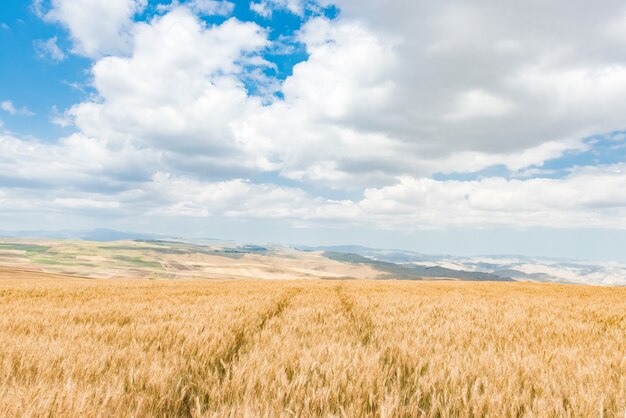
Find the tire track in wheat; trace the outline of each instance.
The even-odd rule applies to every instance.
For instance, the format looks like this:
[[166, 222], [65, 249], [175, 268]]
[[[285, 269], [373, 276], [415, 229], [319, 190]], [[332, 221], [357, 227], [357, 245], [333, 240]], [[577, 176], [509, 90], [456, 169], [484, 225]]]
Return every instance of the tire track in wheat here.
[[[431, 399], [429, 395], [420, 393], [416, 390], [418, 386], [418, 379], [428, 371], [424, 366], [418, 367], [414, 361], [396, 345], [386, 343], [376, 338], [376, 326], [369, 313], [363, 307], [359, 307], [357, 303], [347, 292], [344, 286], [340, 285], [335, 288], [339, 300], [345, 313], [350, 319], [363, 346], [370, 346], [374, 350], [380, 353], [379, 361], [380, 367], [384, 374], [384, 385], [386, 390], [397, 391], [399, 396], [396, 413], [399, 416], [427, 415], [431, 408]], [[415, 405], [417, 409], [408, 410], [410, 405]], [[375, 414], [379, 412], [372, 408], [371, 412]]]
[[[199, 368], [195, 367], [179, 380], [178, 385], [179, 398], [173, 409], [177, 416], [191, 417], [199, 415], [198, 412], [219, 399], [212, 399], [211, 395], [201, 388], [199, 381], [212, 374], [217, 377], [218, 385], [226, 380], [235, 364], [256, 336], [261, 333], [270, 320], [281, 315], [301, 289], [291, 289], [276, 300], [271, 307], [258, 316], [256, 321], [248, 322], [233, 330], [233, 340]], [[171, 405], [165, 410], [172, 411]]]
[[355, 306], [355, 302], [353, 298], [347, 294], [344, 287], [340, 285], [335, 288], [336, 292], [345, 314], [349, 317], [355, 328], [361, 342], [365, 346], [371, 343], [374, 336], [375, 328], [371, 318], [367, 313], [359, 309]]
[[256, 324], [251, 327], [244, 326], [235, 331], [235, 335], [233, 343], [225, 348], [226, 349], [215, 358], [213, 366], [217, 371], [221, 381], [224, 379], [231, 368], [233, 363], [239, 358], [241, 354], [257, 334], [261, 333], [265, 327], [268, 321], [276, 317], [280, 316], [287, 307], [295, 295], [300, 292], [300, 289], [293, 289], [284, 295], [269, 309], [262, 314]]

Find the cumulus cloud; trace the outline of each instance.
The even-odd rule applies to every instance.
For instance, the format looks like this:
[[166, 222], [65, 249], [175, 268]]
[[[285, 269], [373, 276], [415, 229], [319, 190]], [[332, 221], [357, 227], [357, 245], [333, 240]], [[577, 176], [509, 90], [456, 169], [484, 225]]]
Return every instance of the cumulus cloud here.
[[589, 227], [626, 229], [626, 164], [578, 168], [564, 178], [509, 179], [493, 177], [470, 181], [439, 181], [429, 178], [399, 177], [394, 185], [366, 189], [361, 198], [336, 200], [317, 196], [300, 188], [253, 182], [242, 177], [214, 182], [197, 176], [171, 173], [172, 167], [161, 156], [130, 148], [117, 148], [111, 144], [77, 135], [70, 136], [57, 145], [28, 141], [4, 135], [0, 139], [0, 176], [3, 180], [4, 211], [19, 210], [25, 207], [47, 211], [72, 210], [108, 211], [117, 216], [128, 214], [144, 213], [148, 216], [185, 217], [215, 217], [282, 220], [296, 224], [307, 222], [327, 225], [338, 224], [393, 229], [412, 230], [454, 227], [555, 227], [560, 228]]
[[147, 189], [162, 192], [164, 204], [154, 210], [158, 213], [163, 213], [176, 216], [182, 215], [201, 216], [222, 216], [256, 218], [286, 218], [299, 217], [304, 214], [312, 200], [301, 190], [265, 184], [255, 184], [242, 179], [236, 179], [219, 182], [205, 182], [183, 177], [175, 177], [165, 173], [156, 173]]
[[234, 9], [235, 5], [233, 2], [225, 0], [189, 0], [181, 3], [179, 0], [174, 0], [168, 4], [160, 4], [156, 7], [159, 12], [168, 12], [181, 7], [185, 7], [194, 13], [199, 16], [227, 16], [231, 15]]
[[319, 5], [315, 1], [305, 0], [261, 0], [259, 1], [252, 1], [250, 4], [250, 9], [261, 16], [268, 18], [272, 16], [274, 10], [286, 11], [302, 17], [307, 9], [311, 9], [315, 10], [319, 9]]
[[11, 115], [22, 115], [31, 116], [35, 114], [26, 107], [16, 108], [12, 101], [10, 100], [6, 100], [1, 102], [0, 103], [0, 109], [10, 114]]
[[151, 154], [128, 147], [122, 148], [108, 143], [76, 134], [63, 139], [59, 144], [49, 144], [21, 139], [7, 135], [0, 136], [0, 178], [3, 184], [2, 195], [5, 204], [3, 211], [20, 210], [26, 206], [32, 210], [57, 211], [62, 209], [75, 210], [109, 210], [120, 216], [130, 213], [142, 212], [150, 216], [185, 216], [200, 217], [215, 216], [256, 219], [336, 219], [338, 214], [324, 213], [342, 202], [330, 201], [313, 196], [300, 189], [269, 184], [258, 184], [242, 178], [222, 181], [209, 181], [186, 175], [177, 175], [163, 170], [171, 169], [161, 155]]
[[60, 127], [65, 128], [73, 125], [73, 120], [71, 116], [66, 112], [68, 111], [63, 112], [59, 111], [56, 105], [53, 105], [51, 109], [50, 122]]
[[0, 103], [0, 109], [1, 109], [10, 114], [15, 114], [18, 112], [17, 111], [12, 102], [8, 100], [7, 100]]
[[459, 95], [456, 105], [452, 113], [446, 116], [451, 120], [482, 118], [480, 117], [501, 116], [513, 110], [511, 104], [500, 98], [482, 90], [477, 89], [473, 89]]
[[93, 67], [94, 84], [100, 96], [97, 100], [78, 104], [67, 112], [75, 118], [76, 124], [87, 136], [121, 142], [128, 141], [140, 147], [158, 149], [173, 156], [184, 154], [192, 164], [194, 155], [201, 160], [202, 170], [210, 172], [248, 170], [271, 166], [264, 154], [256, 152], [255, 146], [244, 138], [236, 138], [232, 127], [240, 119], [261, 106], [260, 98], [249, 97], [240, 76], [251, 67], [265, 65], [264, 61], [256, 59], [255, 52], [267, 45], [266, 32], [257, 25], [230, 19], [218, 26], [206, 27], [186, 8], [180, 7], [150, 23], [137, 24], [135, 29], [134, 50], [131, 57], [107, 57], [100, 60]]
[[[285, 80], [273, 79], [264, 71], [275, 67], [264, 56], [273, 46], [268, 28], [231, 18], [210, 26], [197, 15], [231, 15], [231, 2], [196, 0], [163, 8], [164, 14], [144, 23], [132, 20], [147, 4], [141, 0], [89, 1], [52, 0], [50, 9], [41, 12], [45, 19], [66, 25], [73, 40], [75, 52], [95, 59], [90, 73], [96, 94], [52, 117], [60, 124], [74, 123], [79, 132], [52, 145], [6, 136], [0, 138], [0, 174], [15, 184], [3, 197], [23, 203], [28, 187], [48, 187], [51, 206], [120, 211], [139, 210], [162, 216], [216, 216], [358, 223], [396, 229], [460, 226], [591, 226], [626, 229], [623, 164], [571, 169], [564, 178], [533, 178], [547, 161], [594, 147], [584, 137], [623, 129], [626, 99], [626, 39], [621, 28], [626, 6], [615, 0], [594, 8], [581, 0], [506, 4], [496, 1], [439, 3], [361, 0], [337, 0], [342, 14], [334, 20], [310, 12], [331, 3], [296, 0], [263, 0], [250, 3], [252, 11], [269, 18], [274, 10], [288, 11], [302, 18], [303, 24], [293, 37], [308, 53]], [[462, 181], [437, 181], [434, 174], [473, 173], [495, 166], [506, 168], [509, 175]], [[8, 113], [18, 112], [10, 101], [1, 104]], [[249, 181], [270, 172], [273, 181]], [[334, 201], [322, 196], [343, 195]]]
[[33, 45], [36, 55], [41, 59], [50, 61], [56, 63], [63, 61], [65, 58], [65, 54], [58, 45], [58, 40], [56, 36], [52, 37], [47, 40], [41, 40], [41, 39], [33, 41]]
[[187, 3], [191, 10], [198, 14], [203, 15], [215, 15], [226, 16], [231, 14], [234, 8], [234, 3], [229, 1], [219, 0], [192, 0], [191, 2]]
[[146, 6], [148, 0], [52, 0], [49, 10], [44, 10], [41, 0], [33, 3], [35, 11], [47, 21], [59, 23], [67, 28], [74, 43], [73, 52], [89, 57], [99, 57], [104, 55], [125, 53], [130, 51], [133, 25], [133, 16]]
[[159, 158], [158, 153], [145, 150], [140, 151], [131, 145], [125, 144], [118, 145], [76, 134], [63, 138], [57, 143], [51, 144], [39, 141], [22, 139], [12, 135], [2, 134], [0, 138], [0, 175], [3, 179], [3, 187], [29, 187], [35, 189], [43, 188], [73, 190], [77, 193], [93, 191], [105, 193], [115, 189], [132, 188], [134, 183], [149, 179], [151, 174], [146, 168], [151, 164], [158, 164]]
[[[623, 81], [624, 64], [610, 55], [592, 61], [577, 54], [576, 43], [589, 45], [588, 39], [568, 36], [576, 27], [572, 23], [555, 29], [564, 33], [554, 39], [543, 21], [539, 22], [541, 36], [524, 32], [521, 26], [530, 22], [529, 11], [525, 5], [517, 6], [529, 19], [509, 23], [493, 23], [499, 19], [485, 6], [412, 6], [407, 9], [393, 3], [388, 11], [381, 4], [365, 2], [364, 9], [349, 2], [339, 2], [345, 9], [340, 19], [313, 18], [303, 26], [297, 39], [307, 47], [308, 59], [294, 67], [293, 74], [283, 84], [284, 101], [273, 105], [271, 109], [249, 117], [246, 133], [276, 145], [272, 155], [280, 157], [283, 176], [297, 180], [326, 181], [330, 187], [362, 186], [387, 183], [396, 175], [429, 176], [436, 172], [472, 172], [494, 165], [504, 165], [513, 170], [541, 164], [566, 152], [580, 149], [582, 139], [591, 134], [621, 129], [625, 102], [621, 98], [626, 91]], [[603, 9], [598, 20], [611, 18], [610, 13]], [[575, 44], [558, 46], [555, 41]]]
[[[104, 101], [79, 104], [72, 109], [79, 127], [90, 136], [124, 137], [182, 151], [212, 150], [215, 146], [242, 161], [239, 152], [245, 147], [250, 161], [243, 164], [248, 170], [279, 170], [285, 177], [302, 181], [325, 181], [331, 187], [366, 187], [373, 184], [385, 184], [398, 175], [429, 176], [436, 172], [468, 172], [499, 164], [519, 170], [579, 148], [584, 136], [621, 128], [625, 66], [609, 57], [592, 62], [575, 55], [572, 45], [556, 46], [555, 41], [589, 44], [584, 37], [566, 37], [573, 29], [572, 22], [554, 29], [565, 36], [543, 40], [551, 34], [543, 21], [536, 22], [540, 33], [527, 35], [520, 26], [530, 22], [504, 15], [502, 24], [486, 5], [412, 6], [405, 10], [392, 2], [387, 12], [375, 3], [365, 2], [362, 9], [349, 2], [338, 3], [345, 9], [340, 19], [312, 18], [300, 29], [297, 40], [305, 45], [309, 56], [279, 88], [284, 98], [265, 107], [248, 94], [241, 81], [252, 74], [241, 61], [270, 65], [257, 55], [254, 62], [248, 53], [269, 46], [263, 28], [231, 19], [222, 25], [206, 28], [186, 8], [178, 6], [152, 24], [136, 23], [132, 57], [106, 57], [94, 65], [94, 85]], [[284, 2], [273, 6], [301, 10], [302, 2]], [[528, 6], [519, 5], [519, 16], [529, 16]], [[614, 19], [605, 10], [595, 19]]]
[[626, 228], [626, 188], [626, 164], [617, 164], [608, 166], [578, 169], [564, 178], [536, 178], [523, 180], [494, 177], [471, 181], [438, 181], [426, 178], [403, 177], [394, 185], [376, 189], [367, 189], [358, 205], [362, 212], [362, 217], [379, 220], [381, 227], [425, 228], [458, 226], [555, 227], [577, 227]]
[[74, 209], [112, 209], [117, 208], [120, 206], [119, 202], [113, 201], [100, 200], [96, 200], [88, 198], [55, 198], [52, 202], [52, 206], [56, 207]]

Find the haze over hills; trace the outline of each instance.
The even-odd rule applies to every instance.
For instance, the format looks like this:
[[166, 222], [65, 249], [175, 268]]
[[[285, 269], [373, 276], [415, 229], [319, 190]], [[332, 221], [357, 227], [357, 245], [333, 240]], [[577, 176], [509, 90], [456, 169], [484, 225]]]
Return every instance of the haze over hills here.
[[393, 277], [401, 279], [436, 278], [449, 278], [462, 280], [481, 281], [513, 281], [511, 278], [477, 271], [466, 271], [459, 269], [453, 269], [436, 266], [424, 266], [408, 263], [399, 264], [366, 257], [350, 252], [323, 251], [323, 256], [333, 260], [357, 264], [370, 265], [377, 269], [388, 273]]
[[[217, 239], [193, 239], [102, 229], [81, 231], [0, 231], [0, 236], [25, 240], [26, 251], [31, 240], [52, 240], [50, 246], [64, 249], [58, 253], [40, 254], [30, 257], [42, 265], [58, 265], [60, 261], [54, 259], [54, 254], [64, 259], [69, 266], [73, 263], [67, 259], [66, 248], [61, 245], [62, 241], [85, 242], [77, 246], [80, 257], [92, 255], [102, 257], [102, 250], [131, 251], [132, 257], [125, 253], [109, 254], [118, 266], [111, 262], [105, 269], [91, 265], [89, 272], [104, 277], [121, 273], [127, 268], [142, 277], [151, 273], [144, 267], [152, 266], [157, 277], [178, 277], [181, 273], [170, 265], [169, 260], [165, 260], [167, 266], [164, 270], [160, 268], [163, 262], [159, 257], [165, 254], [181, 254], [227, 258], [231, 260], [249, 257], [266, 270], [260, 277], [266, 277], [269, 270], [277, 272], [284, 268], [285, 259], [303, 257], [313, 259], [317, 269], [327, 269], [328, 275], [311, 273], [310, 277], [392, 278], [410, 280], [425, 278], [445, 278], [476, 281], [527, 281], [609, 285], [626, 285], [626, 266], [613, 262], [588, 261], [508, 255], [461, 256], [424, 254], [419, 252], [397, 249], [379, 249], [356, 245], [320, 246], [307, 246], [272, 244], [255, 244]], [[250, 273], [242, 273], [241, 259], [218, 274], [234, 267], [233, 277], [246, 276]], [[141, 250], [149, 256], [146, 260], [132, 259]], [[12, 248], [10, 240], [0, 243], [0, 251]], [[183, 275], [190, 275], [194, 268], [185, 267]], [[324, 260], [335, 263], [332, 267], [326, 266]], [[70, 269], [72, 274], [79, 274], [80, 269]], [[307, 273], [299, 272], [295, 276], [304, 277]], [[142, 274], [137, 273], [137, 267], [143, 268]], [[332, 268], [342, 267], [333, 273]], [[177, 261], [173, 265], [185, 265]], [[288, 274], [290, 266], [283, 273]], [[97, 245], [98, 242], [110, 244]], [[160, 256], [154, 256], [155, 250]], [[114, 245], [119, 240], [122, 244]], [[352, 271], [352, 276], [345, 271]]]
[[0, 231], [0, 237], [19, 238], [65, 239], [69, 239], [95, 241], [103, 241], [101, 242], [131, 239], [129, 240], [142, 239], [155, 239], [163, 236], [141, 233], [120, 231], [103, 228], [97, 228], [89, 230], [58, 230], [54, 231], [42, 230], [4, 231]]
[[620, 263], [608, 261], [598, 261], [576, 260], [542, 257], [533, 257], [517, 255], [451, 256], [453, 255], [430, 255], [404, 250], [394, 250], [376, 249], [353, 245], [341, 246], [309, 247], [321, 250], [356, 254], [375, 261], [393, 263], [404, 267], [428, 269], [436, 268], [467, 272], [473, 272], [482, 274], [508, 278], [524, 281], [552, 282], [607, 285], [626, 285], [626, 266]]

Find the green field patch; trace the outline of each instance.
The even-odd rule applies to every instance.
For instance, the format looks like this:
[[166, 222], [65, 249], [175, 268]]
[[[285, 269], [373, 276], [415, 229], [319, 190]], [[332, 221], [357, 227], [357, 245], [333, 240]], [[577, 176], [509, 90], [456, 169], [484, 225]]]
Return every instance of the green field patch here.
[[153, 268], [159, 269], [162, 267], [160, 263], [153, 261], [145, 260], [139, 257], [130, 256], [122, 255], [116, 255], [112, 257], [115, 260], [121, 261], [137, 266]]
[[94, 267], [96, 264], [86, 261], [77, 261], [77, 256], [74, 254], [65, 254], [52, 251], [53, 252], [37, 253], [30, 252], [25, 255], [31, 262], [42, 265], [72, 266]]
[[35, 253], [41, 253], [46, 251], [52, 247], [46, 246], [30, 244], [13, 244], [15, 243], [8, 244], [0, 243], [0, 250], [4, 249], [5, 250], [15, 250], [28, 252]]
[[40, 256], [39, 254], [29, 254], [28, 259], [32, 262], [37, 264], [52, 265], [72, 265], [74, 264], [71, 260], [63, 261], [57, 258], [51, 257]]
[[122, 250], [127, 251], [125, 250], [136, 251], [150, 251], [156, 248], [153, 247], [136, 245], [138, 246], [126, 245], [107, 245], [105, 246], [99, 246], [96, 248], [103, 250]]

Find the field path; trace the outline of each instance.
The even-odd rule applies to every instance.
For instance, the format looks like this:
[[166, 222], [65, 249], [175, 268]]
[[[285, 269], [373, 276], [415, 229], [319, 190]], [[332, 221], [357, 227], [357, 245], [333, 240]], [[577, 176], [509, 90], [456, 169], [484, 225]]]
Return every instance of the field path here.
[[375, 351], [361, 341], [367, 338], [355, 329], [353, 318], [347, 315], [336, 282], [317, 281], [310, 283], [292, 298], [288, 307], [282, 314], [268, 319], [259, 333], [254, 334], [237, 361], [232, 363], [220, 389], [222, 405], [217, 410], [210, 408], [203, 413], [220, 416], [232, 414], [243, 417], [253, 410], [284, 411], [284, 416], [360, 416], [373, 413], [377, 410], [375, 392], [378, 364]]
[[375, 329], [372, 320], [368, 312], [355, 305], [355, 301], [347, 292], [344, 285], [340, 285], [334, 288], [338, 298], [345, 313], [350, 319], [363, 345], [369, 344], [373, 340]]
[[179, 384], [180, 396], [176, 403], [177, 416], [191, 417], [202, 415], [208, 408], [215, 408], [223, 403], [222, 397], [207, 389], [206, 385], [198, 385], [193, 382], [213, 382], [211, 386], [215, 388], [223, 385], [225, 381], [229, 380], [233, 369], [259, 333], [263, 332], [269, 321], [274, 319], [279, 320], [281, 315], [290, 305], [294, 297], [301, 291], [297, 288], [290, 288], [275, 298], [267, 309], [259, 313], [255, 314], [228, 331], [228, 342], [222, 346], [208, 359], [199, 366], [194, 364], [186, 375], [194, 377], [184, 384]]
[[235, 337], [232, 344], [229, 345], [214, 358], [214, 363], [210, 366], [217, 370], [221, 378], [225, 377], [227, 373], [231, 370], [233, 362], [237, 360], [256, 335], [262, 332], [268, 322], [272, 319], [280, 316], [289, 305], [294, 296], [300, 292], [300, 289], [292, 289], [287, 291], [277, 299], [269, 309], [261, 314], [256, 320], [245, 324], [234, 331]]
[[[339, 285], [335, 289], [345, 314], [349, 318], [361, 344], [378, 353], [378, 373], [381, 385], [378, 389], [376, 398], [381, 400], [378, 411], [382, 415], [391, 410], [405, 416], [413, 416], [426, 414], [431, 407], [429, 396], [423, 396], [419, 389], [419, 380], [428, 368], [428, 364], [423, 364], [419, 366], [407, 356], [393, 340], [380, 338], [377, 334], [376, 326], [370, 313], [372, 309], [365, 306], [360, 305], [343, 285]], [[360, 292], [353, 287], [352, 292]]]

